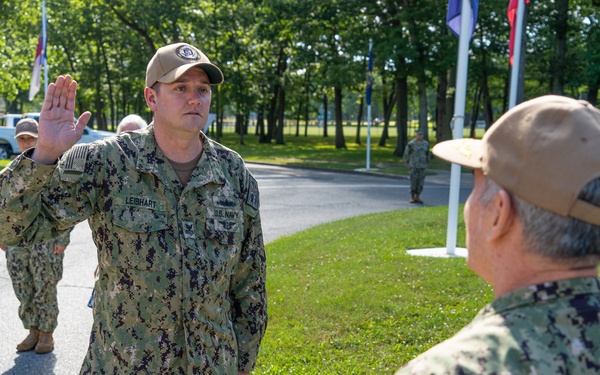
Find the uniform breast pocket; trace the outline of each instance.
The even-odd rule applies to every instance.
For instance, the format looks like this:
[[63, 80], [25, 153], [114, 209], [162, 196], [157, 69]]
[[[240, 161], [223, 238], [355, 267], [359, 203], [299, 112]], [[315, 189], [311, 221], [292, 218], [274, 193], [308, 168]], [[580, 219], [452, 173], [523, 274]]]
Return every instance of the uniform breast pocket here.
[[113, 211], [113, 220], [116, 240], [113, 244], [112, 255], [113, 266], [145, 270], [163, 270], [165, 266], [165, 259], [168, 247], [168, 227], [167, 212], [159, 211], [137, 207], [119, 207]]
[[235, 245], [240, 243], [243, 238], [243, 230], [242, 211], [226, 210], [232, 212], [233, 217], [209, 217], [206, 221], [206, 227], [207, 237], [208, 237], [216, 241], [222, 245]]

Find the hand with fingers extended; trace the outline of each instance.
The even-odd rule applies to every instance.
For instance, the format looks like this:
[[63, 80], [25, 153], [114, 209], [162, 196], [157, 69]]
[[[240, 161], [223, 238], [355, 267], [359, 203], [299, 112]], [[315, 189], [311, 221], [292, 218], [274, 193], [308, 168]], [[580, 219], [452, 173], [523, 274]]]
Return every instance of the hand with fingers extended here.
[[62, 76], [62, 75], [57, 78], [55, 83], [49, 83], [39, 120], [38, 141], [32, 159], [43, 164], [53, 164], [61, 154], [69, 149], [80, 140], [84, 129], [91, 116], [89, 111], [83, 112], [75, 125], [74, 120], [74, 115], [77, 84], [70, 75]]

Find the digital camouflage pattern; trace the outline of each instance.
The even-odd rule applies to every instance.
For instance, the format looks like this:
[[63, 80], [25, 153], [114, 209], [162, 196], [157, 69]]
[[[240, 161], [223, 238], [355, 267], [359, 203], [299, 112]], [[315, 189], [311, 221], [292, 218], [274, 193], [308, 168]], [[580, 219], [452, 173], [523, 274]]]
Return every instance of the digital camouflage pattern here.
[[267, 322], [266, 290], [266, 262], [259, 211], [259, 197], [257, 185], [239, 155], [202, 135], [205, 150], [185, 189], [155, 141], [153, 126], [141, 131], [103, 139], [91, 144], [78, 144], [62, 156], [57, 167], [34, 163], [26, 154], [18, 157], [0, 174], [0, 240], [10, 245], [42, 242], [88, 218], [98, 252], [99, 272], [93, 308], [94, 319], [88, 352], [80, 373], [124, 374], [131, 373], [206, 374], [235, 374], [239, 371], [250, 372], [254, 367]]
[[579, 278], [546, 283], [516, 290], [498, 298], [481, 310], [471, 323], [451, 338], [419, 356], [398, 371], [396, 375], [419, 374], [529, 374], [533, 375], [558, 374], [572, 374], [583, 375], [600, 374], [600, 280], [596, 278]]
[[429, 143], [424, 140], [420, 142], [416, 140], [412, 140], [407, 145], [404, 152], [404, 159], [405, 163], [409, 169], [411, 187], [410, 189], [412, 194], [419, 194], [423, 191], [425, 177], [429, 159]]
[[427, 141], [423, 140], [420, 142], [415, 139], [409, 142], [406, 147], [404, 153], [404, 160], [407, 166], [411, 168], [427, 168], [429, 160], [429, 144]]
[[44, 243], [22, 248], [9, 246], [6, 252], [7, 266], [15, 294], [20, 303], [19, 310], [19, 316], [26, 330], [34, 326], [44, 332], [52, 332], [56, 329], [59, 310], [57, 299], [57, 284], [62, 279], [64, 253], [54, 255], [54, 244], [69, 246], [70, 229], [57, 239]]

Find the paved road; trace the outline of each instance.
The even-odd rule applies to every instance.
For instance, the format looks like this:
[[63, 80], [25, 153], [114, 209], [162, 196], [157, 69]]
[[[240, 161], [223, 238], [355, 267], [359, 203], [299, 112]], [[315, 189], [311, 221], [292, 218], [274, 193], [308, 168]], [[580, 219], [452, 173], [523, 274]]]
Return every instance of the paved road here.
[[[291, 234], [319, 224], [363, 214], [415, 207], [409, 203], [408, 179], [400, 177], [394, 178], [374, 176], [369, 174], [339, 173], [250, 164], [250, 168], [258, 181], [261, 194], [261, 211], [264, 235], [267, 243], [279, 237]], [[96, 263], [95, 248], [91, 241], [91, 231], [86, 222], [78, 225], [72, 233], [71, 242], [64, 259], [64, 275], [58, 286], [59, 309], [59, 324], [55, 334], [55, 351], [45, 355], [38, 355], [33, 352], [17, 354], [15, 344], [27, 335], [17, 316], [18, 302], [15, 297], [6, 268], [5, 256], [0, 256], [0, 373], [14, 375], [56, 374], [61, 375], [78, 374], [87, 346], [92, 319], [91, 310], [87, 306], [93, 284], [93, 273]], [[422, 198], [429, 205], [446, 205], [448, 200], [448, 176], [444, 172], [434, 176], [428, 176]], [[462, 175], [461, 199], [463, 203], [473, 183], [469, 175]]]

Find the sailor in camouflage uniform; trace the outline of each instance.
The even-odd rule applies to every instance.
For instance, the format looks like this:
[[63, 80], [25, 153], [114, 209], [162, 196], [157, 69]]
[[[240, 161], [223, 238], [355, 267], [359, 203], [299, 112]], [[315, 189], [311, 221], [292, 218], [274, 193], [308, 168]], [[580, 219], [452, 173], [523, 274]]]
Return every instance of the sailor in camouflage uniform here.
[[259, 210], [258, 186], [238, 154], [207, 138], [201, 131], [208, 117], [211, 95], [211, 85], [223, 82], [222, 72], [200, 51], [184, 42], [161, 47], [147, 66], [145, 97], [155, 119], [147, 128], [87, 144], [75, 144], [92, 114], [85, 112], [74, 126], [73, 117], [77, 83], [69, 76], [61, 76], [49, 86], [40, 119], [40, 135], [37, 149], [15, 159], [0, 175], [0, 240], [8, 244], [19, 245], [42, 242], [88, 219], [98, 251], [99, 272], [93, 309], [94, 320], [88, 352], [81, 370], [82, 374], [247, 374], [254, 368], [267, 321], [265, 281], [266, 263]]
[[464, 213], [467, 232], [468, 266], [494, 287], [495, 300], [483, 308], [472, 322], [451, 338], [419, 356], [400, 369], [396, 374], [600, 374], [600, 282], [598, 276], [600, 257], [600, 154], [597, 149], [600, 139], [600, 111], [587, 102], [558, 96], [544, 96], [518, 105], [505, 114], [487, 131], [482, 140], [465, 139], [442, 142], [434, 147], [433, 153], [442, 159], [474, 169], [474, 188], [465, 205]]
[[429, 162], [429, 144], [423, 137], [423, 131], [417, 130], [415, 134], [415, 139], [409, 142], [406, 147], [404, 153], [404, 160], [409, 171], [410, 183], [410, 190], [411, 196], [410, 203], [423, 203], [420, 196], [424, 186], [424, 182], [426, 174], [426, 169]]
[[[20, 303], [18, 313], [25, 329], [29, 330], [27, 337], [17, 345], [17, 352], [35, 350], [39, 355], [51, 352], [54, 346], [53, 333], [58, 324], [58, 317], [59, 311], [57, 297], [57, 284], [62, 279], [64, 251], [70, 242], [70, 229], [53, 240], [28, 247], [8, 247], [0, 245], [1, 249], [6, 251], [7, 267], [15, 294]], [[15, 137], [21, 152], [36, 146], [38, 133], [38, 122], [30, 117], [19, 120], [15, 128]]]

